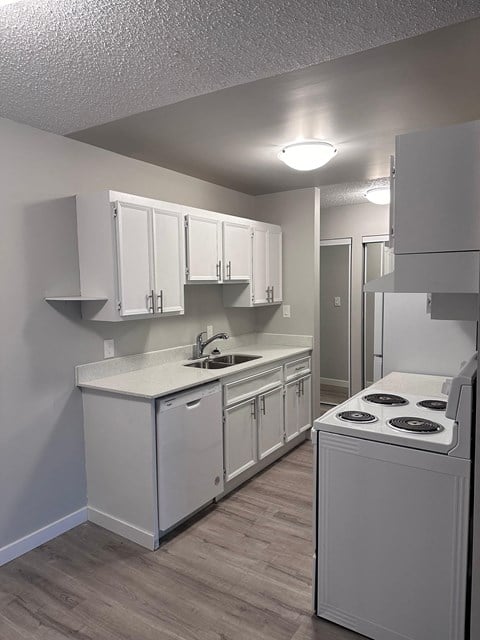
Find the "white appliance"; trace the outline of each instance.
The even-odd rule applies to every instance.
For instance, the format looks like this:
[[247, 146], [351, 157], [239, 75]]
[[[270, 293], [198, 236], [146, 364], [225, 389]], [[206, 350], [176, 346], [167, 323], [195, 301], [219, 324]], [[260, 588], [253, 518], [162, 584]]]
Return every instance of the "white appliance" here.
[[417, 293], [375, 293], [374, 331], [374, 382], [392, 371], [413, 372], [436, 375], [454, 375], [462, 361], [467, 360], [476, 348], [476, 322], [452, 320], [432, 320], [427, 310], [427, 294]]
[[160, 532], [164, 532], [212, 501], [217, 496], [223, 492], [223, 448], [221, 383], [216, 383], [205, 385], [157, 401], [157, 439], [159, 524]]
[[464, 640], [467, 614], [471, 449], [477, 359], [475, 355], [452, 382], [449, 397], [442, 393], [444, 378], [437, 376], [393, 373], [317, 419], [312, 432], [315, 452], [314, 561], [314, 610], [317, 615], [377, 640]]

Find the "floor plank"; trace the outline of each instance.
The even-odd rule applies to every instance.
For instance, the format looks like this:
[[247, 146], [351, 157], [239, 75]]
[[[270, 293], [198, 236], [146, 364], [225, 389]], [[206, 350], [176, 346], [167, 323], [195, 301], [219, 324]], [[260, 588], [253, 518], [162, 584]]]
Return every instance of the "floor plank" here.
[[152, 553], [90, 523], [78, 527], [0, 569], [0, 640], [59, 640], [65, 638], [86, 640], [355, 640], [361, 636], [311, 616], [311, 558], [312, 446], [306, 442], [218, 504], [204, 516], [164, 543], [157, 552]]

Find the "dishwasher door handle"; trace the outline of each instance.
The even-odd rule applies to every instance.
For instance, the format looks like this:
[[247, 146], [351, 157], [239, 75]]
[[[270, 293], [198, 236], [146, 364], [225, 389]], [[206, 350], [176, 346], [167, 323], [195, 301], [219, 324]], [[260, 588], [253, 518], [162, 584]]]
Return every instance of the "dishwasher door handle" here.
[[201, 402], [201, 399], [197, 399], [186, 403], [185, 405], [188, 409], [192, 409], [199, 406]]

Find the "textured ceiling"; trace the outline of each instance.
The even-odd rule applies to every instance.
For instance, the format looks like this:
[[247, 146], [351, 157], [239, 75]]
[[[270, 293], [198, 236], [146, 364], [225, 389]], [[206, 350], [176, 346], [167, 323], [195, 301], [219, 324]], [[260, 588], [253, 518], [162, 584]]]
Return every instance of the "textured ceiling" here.
[[368, 180], [344, 184], [337, 184], [324, 186], [320, 189], [321, 205], [322, 209], [330, 207], [349, 205], [364, 204], [368, 202], [365, 196], [367, 189], [374, 187], [388, 187], [390, 182], [389, 177], [383, 177], [372, 180]]
[[[358, 183], [365, 186], [368, 181], [389, 174], [389, 156], [393, 151], [395, 135], [404, 132], [446, 125], [480, 118], [480, 18], [419, 36], [292, 72], [204, 95], [71, 134], [76, 139], [249, 193], [256, 194], [306, 187]], [[301, 137], [315, 137], [328, 140], [338, 145], [338, 154], [331, 162], [317, 171], [299, 172], [287, 167], [276, 158], [282, 145]]]
[[172, 0], [168, 2], [149, 0], [25, 0], [0, 7], [0, 115], [55, 132], [67, 133], [220, 89], [300, 68], [419, 34], [480, 15], [480, 3], [476, 0], [455, 1], [341, 0], [241, 0]]

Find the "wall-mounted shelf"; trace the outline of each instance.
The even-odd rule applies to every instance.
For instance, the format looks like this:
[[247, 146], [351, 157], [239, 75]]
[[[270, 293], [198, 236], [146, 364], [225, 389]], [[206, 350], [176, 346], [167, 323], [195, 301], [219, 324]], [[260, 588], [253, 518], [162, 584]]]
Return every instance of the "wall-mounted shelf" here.
[[105, 297], [83, 296], [57, 296], [53, 297], [46, 297], [44, 301], [51, 302], [87, 302], [96, 301], [100, 302], [101, 301], [105, 302], [109, 299]]

